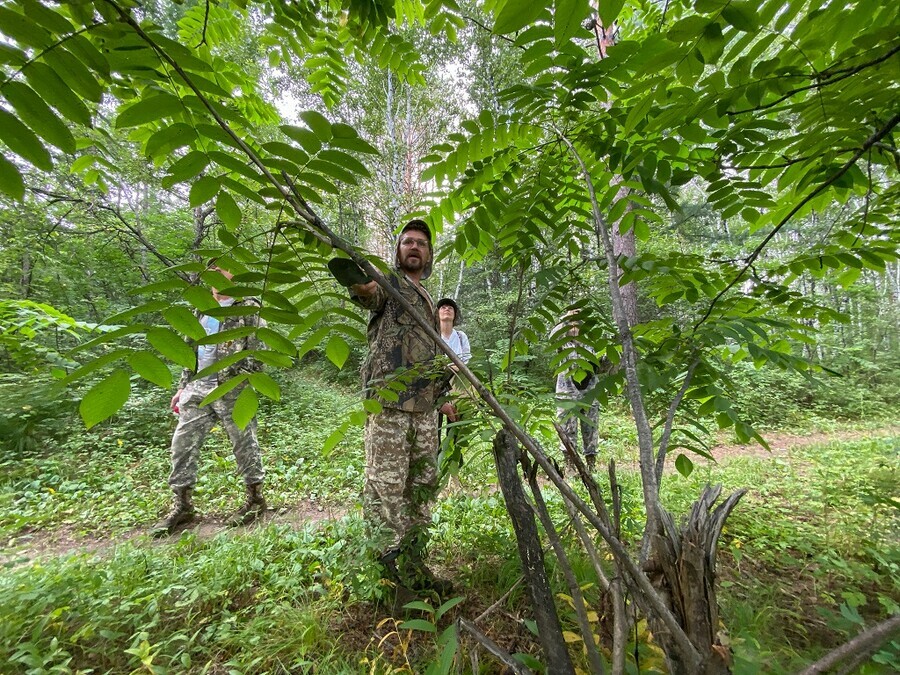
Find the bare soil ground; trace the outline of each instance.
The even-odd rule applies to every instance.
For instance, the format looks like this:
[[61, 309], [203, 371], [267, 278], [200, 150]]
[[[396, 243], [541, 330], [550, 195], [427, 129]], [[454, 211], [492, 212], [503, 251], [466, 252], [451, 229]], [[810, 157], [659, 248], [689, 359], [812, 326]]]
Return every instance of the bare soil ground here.
[[788, 454], [790, 450], [800, 447], [823, 444], [836, 441], [854, 441], [869, 438], [880, 438], [900, 434], [900, 426], [890, 426], [873, 431], [849, 430], [837, 432], [813, 432], [809, 434], [802, 435], [780, 432], [765, 434], [764, 437], [769, 444], [770, 450], [755, 443], [746, 445], [734, 444], [719, 444], [713, 447], [711, 453], [718, 463], [722, 463], [734, 457], [750, 457], [763, 458]]
[[193, 532], [199, 539], [208, 539], [224, 532], [246, 531], [273, 523], [282, 523], [297, 528], [304, 524], [336, 519], [346, 514], [347, 508], [340, 506], [326, 506], [319, 503], [305, 500], [292, 505], [269, 511], [264, 520], [239, 529], [228, 527], [225, 523], [227, 515], [221, 514], [206, 516], [200, 514], [198, 519], [169, 538], [153, 539], [149, 534], [152, 523], [112, 536], [85, 536], [70, 526], [49, 530], [38, 530], [19, 534], [0, 549], [0, 565], [22, 565], [37, 559], [77, 553], [91, 554], [107, 551], [122, 543], [145, 538], [154, 545], [163, 545], [177, 538], [182, 531]]

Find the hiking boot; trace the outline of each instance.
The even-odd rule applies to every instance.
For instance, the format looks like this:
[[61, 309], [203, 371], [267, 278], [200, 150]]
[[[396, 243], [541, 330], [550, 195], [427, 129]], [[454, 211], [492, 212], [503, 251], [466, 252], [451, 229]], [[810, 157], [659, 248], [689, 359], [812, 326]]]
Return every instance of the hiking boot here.
[[419, 592], [426, 592], [430, 591], [435, 593], [442, 598], [450, 596], [454, 591], [453, 583], [448, 580], [436, 576], [422, 559], [407, 561], [403, 569], [403, 575], [408, 587]]
[[589, 473], [593, 473], [596, 469], [596, 462], [597, 454], [589, 454], [585, 455], [585, 459], [586, 467]]
[[192, 488], [186, 487], [184, 488], [176, 488], [174, 491], [174, 504], [169, 514], [159, 521], [153, 528], [151, 532], [152, 536], [159, 538], [170, 535], [181, 525], [189, 523], [194, 520], [196, 515], [191, 498]]
[[422, 547], [414, 544], [403, 549], [402, 562], [400, 569], [400, 573], [407, 587], [418, 592], [424, 592], [431, 591], [442, 597], [446, 597], [452, 594], [454, 590], [453, 584], [448, 580], [436, 576], [424, 562]]
[[264, 515], [267, 509], [266, 501], [262, 495], [262, 483], [251, 484], [246, 486], [246, 499], [244, 504], [228, 519], [227, 524], [231, 527], [235, 527], [250, 524]]
[[397, 559], [400, 553], [400, 549], [396, 548], [388, 551], [378, 558], [378, 562], [381, 566], [383, 570], [382, 574], [382, 578], [390, 581], [398, 585], [402, 583], [400, 573], [397, 566]]

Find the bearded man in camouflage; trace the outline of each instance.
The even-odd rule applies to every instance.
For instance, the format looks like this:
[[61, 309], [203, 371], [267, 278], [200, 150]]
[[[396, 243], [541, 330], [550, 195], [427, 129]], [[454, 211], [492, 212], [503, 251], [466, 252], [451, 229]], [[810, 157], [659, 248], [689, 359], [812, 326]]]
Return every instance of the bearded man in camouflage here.
[[[436, 405], [439, 383], [433, 364], [438, 351], [434, 341], [406, 310], [373, 280], [355, 283], [352, 275], [343, 279], [336, 273], [339, 280], [349, 286], [352, 300], [371, 312], [368, 328], [369, 354], [362, 368], [363, 385], [369, 398], [376, 399], [382, 407], [381, 412], [368, 416], [365, 431], [366, 464], [364, 496], [366, 515], [374, 529], [385, 536], [380, 562], [384, 565], [387, 577], [413, 590], [432, 590], [443, 596], [453, 591], [450, 583], [434, 576], [424, 562], [431, 503], [436, 495], [437, 416]], [[433, 252], [430, 228], [422, 220], [412, 220], [402, 228], [395, 252], [396, 273], [387, 280], [412, 306], [417, 314], [437, 329], [432, 298], [421, 284], [431, 273]]]
[[[256, 433], [257, 423], [255, 416], [243, 430], [239, 429], [232, 417], [235, 402], [245, 382], [204, 407], [200, 407], [200, 402], [220, 384], [237, 375], [256, 372], [262, 369], [263, 364], [249, 355], [216, 373], [197, 378], [196, 374], [214, 363], [241, 352], [254, 350], [260, 345], [254, 333], [237, 339], [196, 347], [197, 364], [194, 369], [185, 369], [170, 405], [179, 418], [171, 443], [172, 470], [168, 482], [174, 493], [174, 503], [171, 512], [154, 526], [152, 534], [159, 537], [171, 534], [181, 525], [191, 522], [196, 517], [191, 494], [196, 483], [199, 453], [207, 435], [217, 421], [221, 423], [232, 444], [238, 472], [245, 481], [246, 501], [229, 519], [227, 524], [234, 526], [249, 524], [265, 513], [266, 503], [262, 493], [264, 474]], [[232, 312], [220, 319], [202, 314], [199, 321], [208, 335], [249, 327], [257, 328], [266, 323], [258, 317], [259, 302], [253, 298], [235, 300], [212, 287], [213, 296], [222, 308], [232, 308]], [[232, 273], [211, 264], [210, 268], [231, 281]]]

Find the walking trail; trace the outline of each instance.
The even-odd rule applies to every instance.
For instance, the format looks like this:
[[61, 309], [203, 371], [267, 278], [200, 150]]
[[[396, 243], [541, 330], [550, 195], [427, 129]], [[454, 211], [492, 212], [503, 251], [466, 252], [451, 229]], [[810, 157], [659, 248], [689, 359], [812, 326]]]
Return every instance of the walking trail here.
[[[77, 553], [96, 554], [109, 553], [122, 543], [137, 540], [144, 540], [154, 547], [172, 543], [173, 538], [153, 539], [148, 536], [148, 525], [113, 535], [83, 536], [73, 528], [61, 528], [24, 533], [15, 537], [0, 550], [0, 566], [15, 567], [37, 560]], [[750, 457], [763, 458], [787, 454], [792, 450], [807, 446], [836, 441], [849, 441], [900, 434], [900, 427], [891, 426], [874, 431], [843, 431], [831, 433], [817, 432], [807, 435], [784, 433], [772, 433], [765, 436], [771, 451], [757, 445], [720, 444], [713, 447], [712, 454], [720, 464], [737, 457]], [[324, 506], [318, 502], [303, 500], [294, 504], [270, 511], [264, 521], [245, 528], [232, 529], [226, 526], [223, 518], [203, 517], [186, 529], [201, 539], [208, 539], [225, 532], [245, 532], [251, 528], [264, 527], [274, 523], [286, 524], [297, 528], [307, 525], [340, 518], [347, 513], [347, 508], [341, 505]]]

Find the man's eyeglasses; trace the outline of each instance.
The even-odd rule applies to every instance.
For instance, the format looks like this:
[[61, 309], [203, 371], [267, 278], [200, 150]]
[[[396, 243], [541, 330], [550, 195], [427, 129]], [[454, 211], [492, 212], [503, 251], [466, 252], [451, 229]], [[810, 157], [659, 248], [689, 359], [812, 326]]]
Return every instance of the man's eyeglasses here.
[[410, 248], [415, 246], [419, 248], [424, 249], [428, 248], [429, 244], [427, 240], [410, 237], [405, 237], [400, 240], [400, 245], [404, 247]]

